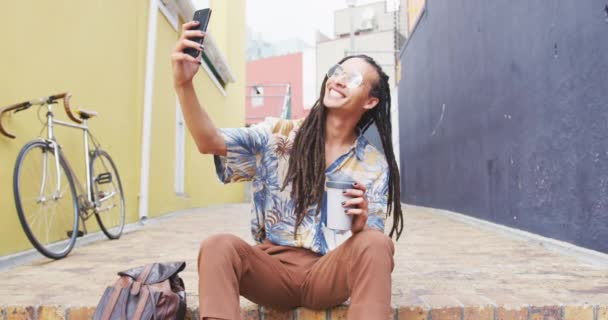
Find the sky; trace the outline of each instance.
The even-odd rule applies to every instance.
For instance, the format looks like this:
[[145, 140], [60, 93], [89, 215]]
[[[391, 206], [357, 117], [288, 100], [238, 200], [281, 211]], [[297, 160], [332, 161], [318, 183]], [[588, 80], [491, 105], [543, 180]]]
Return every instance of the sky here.
[[[271, 42], [293, 38], [300, 38], [313, 46], [315, 42], [315, 33], [317, 29], [328, 36], [333, 37], [333, 25], [334, 11], [346, 8], [347, 4], [346, 0], [246, 0], [246, 14], [247, 24], [254, 33], [261, 33], [264, 40]], [[358, 5], [382, 1], [384, 0], [357, 0], [356, 3]]]

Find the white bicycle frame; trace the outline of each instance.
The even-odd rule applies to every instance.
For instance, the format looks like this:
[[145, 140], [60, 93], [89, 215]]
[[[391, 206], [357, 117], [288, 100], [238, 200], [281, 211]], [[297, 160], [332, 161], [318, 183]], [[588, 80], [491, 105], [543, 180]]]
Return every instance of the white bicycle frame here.
[[[116, 195], [116, 190], [95, 202], [93, 198], [91, 183], [91, 170], [89, 143], [89, 130], [86, 118], [82, 120], [82, 124], [76, 124], [54, 119], [52, 108], [53, 103], [48, 103], [41, 101], [39, 105], [47, 105], [47, 139], [42, 139], [48, 144], [52, 146], [54, 151], [56, 172], [60, 173], [60, 165], [59, 160], [60, 146], [55, 139], [54, 130], [54, 125], [56, 125], [83, 130], [84, 151], [84, 155], [86, 175], [86, 192], [87, 200], [86, 207], [94, 209], [95, 213], [111, 210], [115, 205], [103, 208], [101, 204]], [[43, 174], [40, 195], [40, 202], [46, 201], [43, 194], [47, 178], [47, 173], [48, 157], [45, 152], [43, 163]], [[56, 190], [53, 195], [55, 200], [61, 198], [61, 179], [58, 173], [57, 178]], [[71, 174], [80, 190], [79, 194], [83, 194], [82, 185], [77, 177], [72, 170], [69, 164], [65, 163], [71, 172], [66, 174]]]

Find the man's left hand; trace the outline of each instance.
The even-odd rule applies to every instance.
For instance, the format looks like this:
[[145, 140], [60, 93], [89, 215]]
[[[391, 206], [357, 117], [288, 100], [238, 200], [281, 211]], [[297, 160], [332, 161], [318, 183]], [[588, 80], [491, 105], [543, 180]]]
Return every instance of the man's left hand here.
[[344, 195], [352, 198], [342, 204], [343, 208], [345, 209], [345, 213], [353, 217], [351, 231], [353, 235], [361, 231], [365, 228], [367, 222], [368, 216], [368, 202], [365, 196], [366, 188], [364, 184], [358, 183], [353, 183], [353, 189], [347, 189], [343, 191]]

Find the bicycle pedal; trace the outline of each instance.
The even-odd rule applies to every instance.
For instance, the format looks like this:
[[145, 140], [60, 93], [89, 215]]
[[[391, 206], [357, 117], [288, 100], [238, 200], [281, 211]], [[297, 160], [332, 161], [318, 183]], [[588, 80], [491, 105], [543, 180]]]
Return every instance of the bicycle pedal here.
[[95, 178], [95, 182], [99, 184], [107, 184], [112, 182], [112, 174], [109, 172], [104, 172], [106, 173], [101, 173]]
[[[78, 230], [77, 233], [77, 237], [82, 237], [84, 236], [84, 232], [80, 230]], [[69, 238], [71, 238], [73, 233], [73, 231], [67, 231], [67, 234]]]

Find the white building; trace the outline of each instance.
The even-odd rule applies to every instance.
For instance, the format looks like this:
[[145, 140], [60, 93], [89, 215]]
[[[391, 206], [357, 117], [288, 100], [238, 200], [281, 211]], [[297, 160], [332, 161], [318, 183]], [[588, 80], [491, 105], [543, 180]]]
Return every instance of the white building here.
[[272, 42], [266, 40], [262, 33], [252, 31], [248, 26], [246, 32], [247, 40], [247, 51], [246, 55], [248, 61], [261, 59], [276, 56], [291, 54], [299, 52], [304, 52], [313, 48], [314, 47], [303, 40], [299, 38], [293, 38]]
[[[404, 29], [401, 33], [403, 23], [398, 10], [387, 10], [386, 2], [382, 1], [364, 5], [346, 8], [335, 12], [334, 17], [334, 33], [333, 38], [320, 34], [317, 37], [317, 88], [319, 88], [329, 67], [347, 55], [366, 54], [375, 59], [389, 76], [392, 82], [392, 86], [395, 86], [396, 54], [404, 40]], [[353, 35], [351, 40], [351, 29]]]

